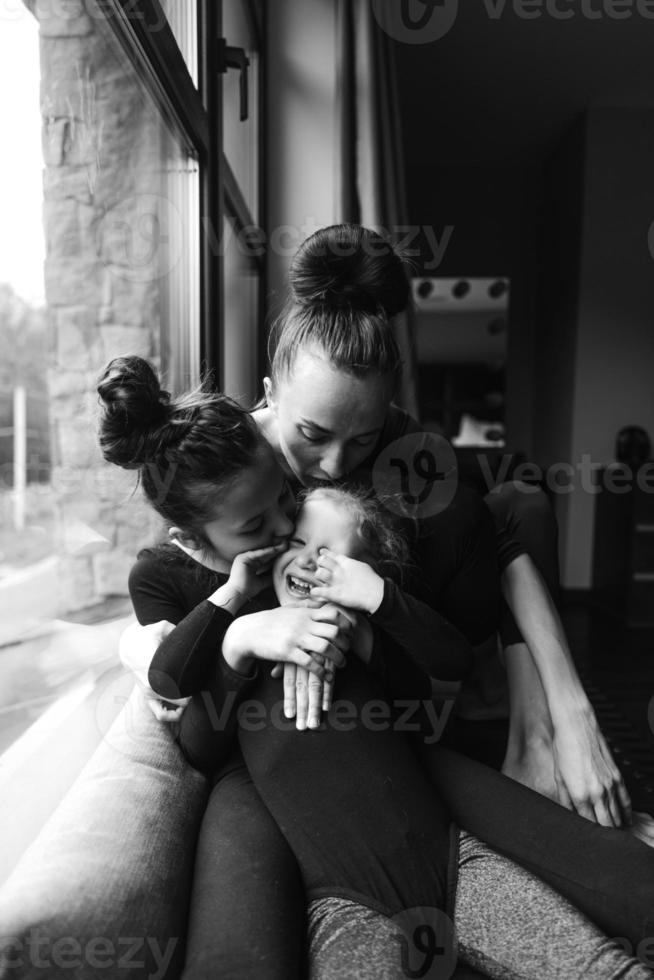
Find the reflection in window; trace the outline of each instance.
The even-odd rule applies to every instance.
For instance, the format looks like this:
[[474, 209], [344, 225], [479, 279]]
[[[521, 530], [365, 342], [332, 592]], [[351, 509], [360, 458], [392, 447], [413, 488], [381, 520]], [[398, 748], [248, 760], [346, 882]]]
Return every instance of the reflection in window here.
[[[139, 548], [150, 543], [159, 531], [151, 512], [134, 493], [134, 475], [103, 464], [95, 440], [96, 378], [112, 357], [136, 352], [163, 366], [170, 388], [183, 388], [196, 379], [199, 366], [199, 168], [192, 146], [169, 124], [165, 106], [156, 104], [101, 11], [88, 3], [85, 11], [70, 5], [36, 4], [41, 23], [25, 8], [22, 17], [30, 42], [13, 66], [0, 94], [11, 104], [31, 95], [31, 110], [22, 109], [14, 132], [8, 130], [11, 115], [2, 110], [7, 143], [19, 147], [20, 177], [0, 181], [18, 203], [21, 218], [3, 222], [3, 255], [18, 251], [24, 227], [29, 229], [32, 293], [13, 276], [0, 285], [0, 329], [11, 332], [11, 361], [2, 360], [0, 442], [5, 474], [15, 465], [12, 418], [5, 417], [15, 399], [7, 389], [21, 381], [27, 392], [27, 482], [23, 511], [25, 527], [17, 527], [14, 487], [2, 486], [3, 521], [0, 542], [0, 643], [18, 643], [15, 659], [7, 649], [0, 663], [0, 752], [65, 690], [116, 658], [116, 633], [94, 627], [95, 641], [57, 647], [56, 638], [64, 622], [88, 623], [128, 613], [127, 572]], [[3, 47], [15, 24], [2, 25]], [[36, 172], [38, 184], [26, 184], [29, 172]], [[36, 202], [40, 225], [29, 218]]]

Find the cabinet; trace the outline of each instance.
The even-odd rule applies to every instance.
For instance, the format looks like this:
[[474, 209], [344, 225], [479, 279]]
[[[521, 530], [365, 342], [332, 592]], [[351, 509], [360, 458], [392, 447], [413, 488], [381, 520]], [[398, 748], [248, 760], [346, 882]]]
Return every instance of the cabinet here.
[[654, 627], [654, 463], [643, 464], [634, 472], [625, 464], [616, 463], [599, 470], [595, 508], [593, 562], [593, 590], [595, 598], [605, 610], [617, 616], [629, 627]]

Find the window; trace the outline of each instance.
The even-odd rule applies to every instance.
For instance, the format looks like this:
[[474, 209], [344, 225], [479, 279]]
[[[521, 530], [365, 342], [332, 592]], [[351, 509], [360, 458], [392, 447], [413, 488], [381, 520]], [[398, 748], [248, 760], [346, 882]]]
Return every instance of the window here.
[[[96, 378], [111, 357], [137, 352], [159, 364], [172, 391], [197, 383], [202, 367], [214, 370], [217, 382], [249, 402], [258, 394], [264, 257], [247, 243], [263, 217], [260, 169], [263, 7], [251, 0], [85, 0], [85, 4], [36, 4], [34, 14], [21, 6], [13, 24], [3, 25], [1, 56], [10, 73], [1, 93], [7, 142], [22, 149], [0, 182], [5, 217], [17, 203], [16, 220], [3, 222], [0, 240], [0, 327], [11, 354], [0, 367], [0, 507], [3, 519], [0, 535], [0, 684], [0, 776], [11, 771], [11, 751], [23, 760], [28, 729], [69, 695], [91, 688], [117, 661], [116, 637], [132, 612], [126, 590], [128, 571], [139, 548], [154, 541], [159, 523], [134, 489], [134, 475], [104, 464], [95, 442]], [[14, 269], [9, 259], [20, 254], [26, 236], [25, 258]]]
[[222, 132], [224, 187], [223, 198], [224, 214], [222, 232], [224, 263], [222, 378], [224, 390], [246, 404], [251, 404], [257, 396], [263, 365], [263, 301], [265, 293], [264, 235], [261, 228], [264, 205], [261, 175], [262, 115], [261, 111], [263, 14], [261, 5], [243, 0], [222, 0], [222, 34], [226, 48], [233, 52], [230, 63], [241, 67], [229, 69], [223, 76], [222, 103]]

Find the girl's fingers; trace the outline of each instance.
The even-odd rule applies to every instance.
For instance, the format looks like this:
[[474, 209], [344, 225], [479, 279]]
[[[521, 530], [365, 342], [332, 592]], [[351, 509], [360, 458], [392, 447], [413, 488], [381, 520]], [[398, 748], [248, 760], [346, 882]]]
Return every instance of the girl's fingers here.
[[326, 549], [321, 549], [317, 560], [317, 564], [319, 567], [323, 567], [331, 571], [337, 566], [336, 556], [334, 554]]
[[[309, 635], [303, 640], [302, 647], [305, 652], [323, 657], [330, 661], [337, 667], [343, 666], [345, 662], [344, 650], [339, 647], [339, 640], [330, 641], [320, 637]], [[349, 648], [346, 645], [345, 650]]]
[[300, 648], [298, 646], [291, 652], [290, 657], [293, 663], [300, 667], [304, 668], [311, 673], [315, 674], [322, 679], [325, 675], [326, 669], [322, 664], [317, 662], [311, 654]]
[[309, 672], [301, 667], [298, 667], [296, 673], [295, 693], [296, 699], [296, 728], [303, 731], [307, 726], [307, 721], [309, 705]]
[[330, 709], [333, 697], [333, 690], [334, 684], [333, 679], [333, 675], [328, 672], [324, 678], [322, 692], [322, 708], [323, 712], [328, 712]]
[[314, 620], [307, 631], [307, 635], [327, 639], [336, 644], [343, 649], [348, 649], [353, 633], [353, 628], [349, 621], [344, 619], [340, 625], [336, 625], [330, 621], [322, 622], [319, 620]]
[[296, 714], [296, 675], [297, 669], [295, 663], [285, 663], [283, 669], [284, 708], [284, 715], [288, 718], [293, 718]]
[[347, 629], [351, 628], [356, 619], [356, 615], [352, 613], [348, 616], [342, 608], [331, 602], [330, 602], [312, 611], [311, 618], [317, 622], [330, 623], [342, 629]]
[[331, 580], [332, 574], [331, 569], [318, 566], [314, 574], [314, 577], [321, 582], [326, 583]]
[[316, 729], [320, 727], [322, 716], [323, 692], [324, 682], [311, 673], [308, 680], [308, 709], [306, 722], [308, 729]]

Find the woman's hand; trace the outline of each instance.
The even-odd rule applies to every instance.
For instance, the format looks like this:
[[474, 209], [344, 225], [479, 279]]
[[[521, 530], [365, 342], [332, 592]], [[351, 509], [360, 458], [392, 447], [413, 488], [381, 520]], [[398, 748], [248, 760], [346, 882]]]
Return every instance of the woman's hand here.
[[[604, 826], [628, 826], [631, 821], [631, 806], [628, 793], [597, 723], [593, 710], [576, 671], [559, 615], [540, 573], [527, 555], [521, 555], [508, 565], [502, 576], [503, 592], [526, 644], [515, 644], [505, 649], [511, 692], [512, 726], [515, 716], [521, 739], [529, 745], [534, 731], [545, 722], [551, 733], [551, 760], [556, 800]], [[514, 685], [511, 678], [513, 669], [518, 669], [518, 684]], [[521, 754], [510, 749], [514, 762]], [[542, 717], [534, 724], [534, 715]]]
[[322, 547], [318, 558], [315, 576], [321, 584], [311, 588], [311, 598], [344, 605], [350, 608], [372, 614], [380, 607], [384, 593], [384, 581], [368, 564], [330, 551]]
[[579, 814], [604, 826], [611, 827], [630, 826], [632, 818], [630, 797], [604, 738], [598, 726], [593, 711], [589, 710], [581, 714], [576, 721], [560, 728], [555, 728], [553, 742], [555, 769], [561, 802], [570, 806]]
[[316, 675], [322, 680], [330, 669], [345, 665], [344, 653], [349, 649], [352, 631], [352, 623], [335, 605], [328, 604], [317, 608], [305, 606], [286, 606], [238, 617], [229, 627], [223, 640], [223, 656], [231, 667], [241, 673], [249, 672], [253, 659], [267, 660], [279, 663], [293, 663]]
[[502, 767], [502, 772], [543, 795], [593, 821], [608, 827], [628, 827], [632, 821], [630, 797], [593, 715], [582, 722], [570, 723], [558, 734], [551, 729], [538, 735], [532, 732], [521, 747], [509, 751]]
[[270, 572], [273, 561], [289, 546], [286, 541], [276, 545], [243, 553], [236, 556], [232, 563], [230, 575], [225, 587], [232, 590], [243, 598], [244, 602], [251, 599], [272, 583]]

